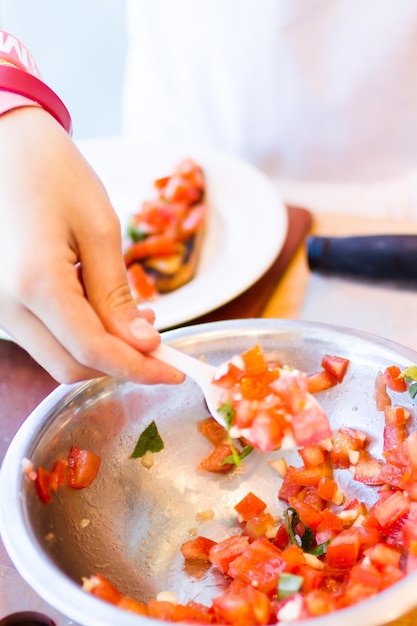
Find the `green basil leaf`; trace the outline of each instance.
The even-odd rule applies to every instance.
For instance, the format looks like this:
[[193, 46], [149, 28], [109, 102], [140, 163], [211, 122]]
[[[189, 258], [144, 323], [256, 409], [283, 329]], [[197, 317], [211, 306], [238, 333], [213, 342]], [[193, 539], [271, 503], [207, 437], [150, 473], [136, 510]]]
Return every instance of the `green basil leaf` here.
[[137, 442], [134, 450], [130, 457], [131, 458], [139, 458], [144, 456], [147, 451], [153, 452], [157, 452], [161, 451], [164, 447], [164, 443], [159, 434], [155, 421], [152, 421], [142, 433], [139, 438]]
[[235, 411], [230, 402], [225, 402], [218, 408], [218, 412], [222, 415], [225, 421], [226, 425], [226, 429], [228, 430], [231, 428], [233, 420], [235, 413]]
[[254, 448], [249, 445], [245, 446], [241, 452], [237, 452], [239, 451], [231, 444], [232, 453], [223, 459], [221, 465], [231, 464], [240, 465], [242, 460], [248, 456], [252, 452]]
[[313, 549], [309, 550], [310, 553], [316, 556], [322, 556], [326, 554], [328, 544], [330, 543], [330, 539], [329, 541], [324, 542], [314, 547]]

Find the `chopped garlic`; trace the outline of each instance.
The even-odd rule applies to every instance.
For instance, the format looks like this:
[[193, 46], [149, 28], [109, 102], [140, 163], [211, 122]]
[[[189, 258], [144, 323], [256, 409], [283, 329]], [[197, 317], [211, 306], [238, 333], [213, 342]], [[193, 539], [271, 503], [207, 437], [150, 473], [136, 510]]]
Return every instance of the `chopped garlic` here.
[[141, 459], [141, 463], [145, 468], [150, 469], [154, 464], [154, 460], [153, 453], [149, 450], [147, 450]]
[[268, 464], [283, 478], [284, 478], [287, 472], [288, 466], [285, 458], [280, 458], [273, 461], [269, 461]]
[[175, 593], [171, 591], [163, 591], [159, 593], [158, 592], [156, 599], [161, 602], [168, 602], [172, 604], [177, 604], [177, 601]]

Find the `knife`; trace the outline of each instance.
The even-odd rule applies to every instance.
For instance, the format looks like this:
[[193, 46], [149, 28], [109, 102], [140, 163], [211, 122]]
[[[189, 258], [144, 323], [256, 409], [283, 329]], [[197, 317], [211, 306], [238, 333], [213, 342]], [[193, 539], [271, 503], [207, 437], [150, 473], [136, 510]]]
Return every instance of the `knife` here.
[[399, 235], [372, 235], [341, 237], [327, 237], [311, 236], [307, 238], [306, 243], [308, 264], [311, 271], [365, 278], [417, 284], [417, 235]]

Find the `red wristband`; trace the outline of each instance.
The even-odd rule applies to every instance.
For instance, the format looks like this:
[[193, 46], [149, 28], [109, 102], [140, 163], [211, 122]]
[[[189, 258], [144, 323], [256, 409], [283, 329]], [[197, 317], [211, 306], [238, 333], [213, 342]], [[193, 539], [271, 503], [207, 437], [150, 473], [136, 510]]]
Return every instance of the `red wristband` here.
[[0, 89], [22, 95], [37, 102], [59, 122], [70, 135], [72, 131], [72, 126], [70, 114], [61, 99], [44, 83], [33, 75], [19, 69], [6, 65], [0, 65]]

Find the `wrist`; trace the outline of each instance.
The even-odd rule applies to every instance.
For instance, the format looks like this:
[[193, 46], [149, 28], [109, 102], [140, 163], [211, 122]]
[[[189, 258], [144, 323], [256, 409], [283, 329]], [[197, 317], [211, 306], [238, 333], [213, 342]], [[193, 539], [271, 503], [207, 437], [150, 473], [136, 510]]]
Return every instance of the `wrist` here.
[[38, 103], [56, 119], [64, 128], [69, 133], [71, 133], [71, 118], [69, 112], [60, 98], [44, 83], [39, 79], [28, 73], [9, 65], [0, 65], [0, 89], [26, 97]]

